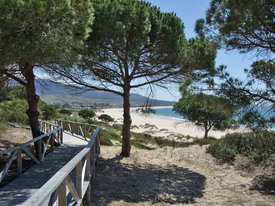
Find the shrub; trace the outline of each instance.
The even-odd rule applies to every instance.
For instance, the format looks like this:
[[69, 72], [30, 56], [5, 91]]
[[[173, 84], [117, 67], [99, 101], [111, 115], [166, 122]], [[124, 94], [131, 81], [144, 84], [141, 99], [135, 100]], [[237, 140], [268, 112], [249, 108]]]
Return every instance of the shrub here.
[[60, 109], [59, 112], [61, 114], [69, 115], [69, 116], [73, 113], [69, 110], [65, 109]]
[[101, 144], [103, 145], [112, 146], [113, 144], [111, 140], [114, 140], [121, 141], [121, 136], [116, 133], [109, 130], [101, 130]]
[[57, 111], [55, 106], [53, 105], [46, 104], [41, 107], [42, 115], [42, 119], [46, 120], [50, 120], [56, 118], [57, 116]]
[[92, 118], [96, 115], [94, 111], [85, 109], [86, 110], [82, 110], [78, 112], [78, 115], [84, 119], [87, 119], [85, 120]]
[[106, 114], [102, 114], [97, 118], [105, 122], [113, 122], [114, 120], [112, 117]]
[[108, 136], [101, 135], [100, 142], [101, 145], [112, 146], [113, 146], [113, 144], [111, 140]]
[[114, 124], [113, 123], [112, 128], [119, 131], [122, 131], [123, 125], [121, 124]]
[[249, 158], [253, 162], [257, 164], [259, 163], [268, 161], [272, 159], [275, 153], [275, 133], [273, 132], [263, 131], [265, 132], [253, 133], [238, 133], [228, 134], [219, 140], [214, 143], [210, 145], [207, 151], [219, 160], [226, 162], [234, 161], [233, 155], [234, 157], [238, 154]]
[[26, 115], [26, 111], [28, 107], [26, 100], [14, 100], [10, 101], [0, 102], [0, 122], [10, 122], [22, 124], [24, 125], [28, 124], [28, 116]]
[[1, 134], [6, 132], [7, 130], [7, 126], [5, 124], [1, 123], [0, 124], [0, 137], [1, 135]]
[[237, 152], [236, 150], [225, 143], [224, 142], [223, 140], [215, 142], [212, 144], [207, 148], [207, 152], [209, 153], [216, 158], [217, 158], [217, 160], [223, 163], [228, 162], [233, 162], [235, 159]]
[[141, 149], [149, 150], [153, 150], [154, 148], [149, 147], [136, 141], [133, 141], [131, 142], [134, 147]]

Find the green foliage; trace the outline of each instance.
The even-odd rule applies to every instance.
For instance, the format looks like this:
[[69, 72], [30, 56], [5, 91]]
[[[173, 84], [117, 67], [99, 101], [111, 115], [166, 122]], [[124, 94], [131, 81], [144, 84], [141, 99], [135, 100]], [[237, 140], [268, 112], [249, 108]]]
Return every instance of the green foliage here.
[[57, 110], [55, 106], [55, 105], [44, 104], [40, 109], [42, 113], [42, 119], [47, 120], [51, 120], [57, 117]]
[[113, 144], [111, 140], [121, 141], [121, 139], [120, 135], [119, 135], [115, 132], [112, 131], [108, 129], [102, 129], [101, 132], [101, 144], [103, 145], [112, 146]]
[[80, 0], [74, 0], [70, 1], [64, 0], [53, 0], [49, 1], [39, 0], [32, 1], [12, 0], [2, 0], [0, 3], [0, 23], [1, 27], [0, 32], [0, 53], [1, 65], [9, 65], [13, 63], [21, 64], [22, 63], [39, 63], [41, 64], [49, 62], [61, 63], [61, 59], [67, 55], [71, 57], [74, 50], [81, 45], [89, 32], [89, 25], [91, 24], [93, 11], [90, 1]]
[[208, 147], [207, 152], [209, 153], [216, 158], [221, 162], [223, 163], [228, 162], [233, 162], [235, 159], [237, 152], [235, 149], [226, 144], [225, 144], [223, 140], [221, 140], [212, 144]]
[[252, 161], [257, 164], [262, 162], [266, 162], [274, 158], [275, 150], [275, 133], [266, 131], [265, 132], [253, 133], [238, 133], [228, 134], [215, 142], [208, 147], [207, 152], [211, 154], [219, 160], [223, 162], [230, 162], [234, 161], [236, 155], [239, 154], [248, 157]]
[[7, 130], [7, 126], [4, 124], [0, 122], [0, 136], [1, 138], [1, 134], [5, 133]]
[[24, 87], [22, 86], [8, 86], [10, 87], [6, 87], [0, 88], [1, 92], [0, 98], [0, 102], [5, 101], [11, 101], [17, 99], [22, 99], [20, 100], [26, 99], [26, 91]]
[[101, 136], [100, 140], [100, 144], [103, 145], [109, 146], [113, 146], [113, 144], [111, 140], [108, 136]]
[[[217, 71], [217, 75], [221, 81], [215, 89], [228, 98], [234, 100], [235, 105], [239, 105], [245, 115], [242, 122], [254, 130], [263, 130], [274, 125], [274, 117], [266, 114], [274, 111], [274, 97], [275, 93], [274, 86], [275, 85], [274, 78], [275, 65], [274, 58], [275, 47], [274, 38], [274, 1], [270, 0], [212, 0], [206, 14], [206, 18], [197, 20], [196, 30], [199, 35], [204, 38], [206, 37], [217, 42], [221, 47], [225, 47], [227, 50], [236, 49], [242, 53], [254, 52], [258, 57], [263, 55], [263, 59], [255, 62], [251, 65], [251, 70], [244, 69], [247, 74], [247, 81], [243, 81], [232, 77], [225, 71], [226, 66], [221, 66]], [[261, 107], [265, 107], [266, 112], [263, 116], [259, 111]]]
[[84, 119], [86, 119], [87, 120], [92, 118], [96, 115], [94, 111], [85, 109], [86, 110], [82, 110], [78, 112], [78, 115]]
[[97, 118], [104, 121], [105, 122], [113, 122], [114, 120], [112, 117], [106, 114], [102, 114]]
[[69, 116], [73, 113], [69, 110], [65, 109], [60, 109], [59, 112], [61, 114], [69, 115]]
[[132, 141], [132, 145], [137, 148], [147, 150], [153, 150], [154, 148], [149, 147], [136, 141]]
[[27, 125], [28, 123], [28, 118], [26, 114], [27, 107], [27, 103], [26, 100], [22, 100], [16, 99], [17, 100], [1, 102], [0, 105], [0, 122], [10, 122], [22, 124]]
[[113, 124], [112, 127], [113, 128], [118, 131], [122, 131], [123, 125], [121, 124]]
[[201, 19], [197, 21], [196, 30], [200, 36], [207, 35], [217, 40], [228, 49], [237, 49], [245, 53], [250, 51], [263, 52], [261, 51], [275, 53], [274, 32], [274, 1], [270, 0], [241, 0], [243, 1], [235, 0], [211, 0], [210, 7], [207, 11], [205, 20]]
[[60, 119], [70, 121], [84, 123], [88, 123], [87, 120], [82, 119], [82, 118], [73, 117], [66, 115], [63, 114], [59, 115], [59, 117]]
[[201, 93], [196, 94], [193, 90], [194, 88], [187, 89], [191, 86], [191, 81], [185, 81], [183, 85], [181, 86], [182, 98], [173, 106], [173, 110], [177, 113], [185, 117], [189, 120], [196, 123], [196, 124], [204, 127], [205, 133], [204, 137], [206, 138], [210, 129], [214, 129], [223, 130], [232, 127], [232, 118], [235, 109], [233, 104], [227, 99], [213, 95], [209, 95]]

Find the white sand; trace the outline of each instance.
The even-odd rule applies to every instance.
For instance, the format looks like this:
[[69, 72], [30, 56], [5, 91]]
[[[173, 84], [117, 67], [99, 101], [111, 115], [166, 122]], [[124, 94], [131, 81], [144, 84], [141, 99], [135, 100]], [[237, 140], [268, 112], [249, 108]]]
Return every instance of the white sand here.
[[[132, 108], [131, 110], [132, 126], [132, 130], [130, 131], [137, 132], [145, 132], [155, 136], [161, 136], [166, 137], [170, 139], [181, 139], [182, 135], [186, 136], [188, 135], [192, 137], [203, 138], [204, 134], [204, 129], [195, 125], [194, 123], [184, 120], [173, 118], [159, 116], [151, 114], [142, 114], [135, 112], [136, 108]], [[117, 108], [115, 109], [105, 109], [97, 113], [97, 115], [104, 113], [109, 115], [114, 118], [116, 123], [123, 124], [123, 108]], [[216, 131], [210, 130], [208, 135], [209, 137], [220, 138], [227, 133], [240, 132], [245, 129], [239, 129], [237, 130]], [[145, 128], [143, 127], [147, 124], [151, 124]], [[150, 125], [154, 125], [157, 127], [150, 127]]]

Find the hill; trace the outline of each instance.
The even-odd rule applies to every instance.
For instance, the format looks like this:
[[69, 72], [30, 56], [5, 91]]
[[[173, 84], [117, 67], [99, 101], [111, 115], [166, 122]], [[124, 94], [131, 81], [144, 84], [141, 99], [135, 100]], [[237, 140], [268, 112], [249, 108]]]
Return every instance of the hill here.
[[[53, 81], [48, 79], [37, 79], [36, 83], [37, 93], [40, 95], [41, 99], [48, 103], [55, 103], [70, 106], [80, 105], [81, 106], [99, 106], [97, 105], [106, 106], [122, 106], [123, 102], [121, 96], [112, 93], [101, 91], [72, 86], [62, 83]], [[140, 106], [145, 105], [147, 101], [153, 106], [170, 106], [174, 104], [174, 101], [166, 101], [153, 99], [149, 99], [146, 97], [135, 93], [131, 93], [131, 106]]]

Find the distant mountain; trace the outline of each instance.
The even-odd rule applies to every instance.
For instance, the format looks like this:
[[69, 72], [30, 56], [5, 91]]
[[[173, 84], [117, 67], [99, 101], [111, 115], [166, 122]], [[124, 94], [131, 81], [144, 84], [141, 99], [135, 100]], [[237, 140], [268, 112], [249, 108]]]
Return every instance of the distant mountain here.
[[[118, 95], [112, 93], [101, 91], [89, 89], [89, 90], [71, 86], [58, 82], [53, 81], [48, 79], [37, 79], [36, 84], [37, 93], [39, 94], [42, 99], [48, 103], [73, 104], [73, 103], [78, 104], [86, 105], [99, 104], [107, 104], [111, 106], [121, 106], [123, 102], [122, 101], [122, 97]], [[174, 101], [167, 101], [151, 99], [148, 100], [148, 98], [139, 94], [131, 93], [130, 97], [132, 106], [141, 106], [148, 102], [153, 106], [169, 106], [174, 104]]]

